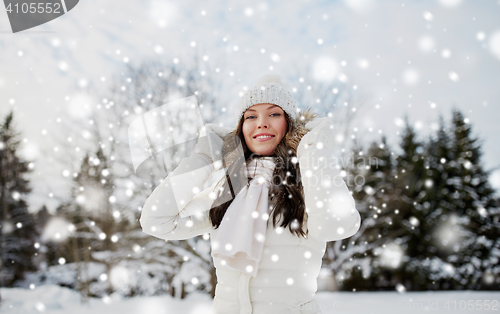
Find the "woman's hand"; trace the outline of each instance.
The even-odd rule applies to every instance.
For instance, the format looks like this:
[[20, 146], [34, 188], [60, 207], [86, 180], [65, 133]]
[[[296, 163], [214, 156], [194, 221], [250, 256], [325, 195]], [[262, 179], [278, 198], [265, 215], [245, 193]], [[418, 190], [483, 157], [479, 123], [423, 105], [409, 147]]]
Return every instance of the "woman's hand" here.
[[333, 128], [333, 121], [329, 118], [320, 118], [309, 122], [304, 126], [310, 131], [302, 137], [297, 150], [297, 155], [301, 155], [300, 151], [301, 152], [309, 146], [314, 145], [319, 149], [323, 149], [332, 150], [335, 146], [335, 142]]
[[307, 225], [310, 236], [325, 241], [337, 241], [354, 235], [360, 227], [360, 215], [356, 208], [355, 201], [342, 177], [337, 160], [332, 155], [331, 151], [335, 146], [335, 135], [333, 131], [333, 122], [327, 118], [321, 118], [307, 123], [306, 127], [311, 131], [304, 135], [297, 150], [297, 154], [304, 191], [304, 199], [308, 216]]
[[[223, 139], [230, 133], [231, 129], [226, 127], [221, 127], [214, 124], [206, 124], [204, 127], [206, 136], [201, 135], [195, 147], [194, 153], [202, 154], [210, 158], [212, 162], [223, 159], [222, 158]], [[203, 128], [201, 133], [203, 134]]]

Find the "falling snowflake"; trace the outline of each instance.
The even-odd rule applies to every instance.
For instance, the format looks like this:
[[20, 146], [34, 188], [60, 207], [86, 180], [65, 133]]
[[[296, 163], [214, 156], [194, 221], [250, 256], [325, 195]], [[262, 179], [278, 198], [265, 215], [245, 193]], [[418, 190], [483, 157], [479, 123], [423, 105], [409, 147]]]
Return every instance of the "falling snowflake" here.
[[400, 293], [402, 293], [406, 292], [406, 288], [402, 284], [398, 283], [396, 286], [396, 290]]

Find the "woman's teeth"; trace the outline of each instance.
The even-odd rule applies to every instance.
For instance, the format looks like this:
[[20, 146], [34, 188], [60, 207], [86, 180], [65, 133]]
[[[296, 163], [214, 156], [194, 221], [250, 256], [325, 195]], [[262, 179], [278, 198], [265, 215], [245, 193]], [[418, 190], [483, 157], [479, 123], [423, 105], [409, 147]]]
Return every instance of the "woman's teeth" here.
[[273, 136], [265, 135], [263, 136], [258, 136], [255, 138], [266, 138], [271, 137]]

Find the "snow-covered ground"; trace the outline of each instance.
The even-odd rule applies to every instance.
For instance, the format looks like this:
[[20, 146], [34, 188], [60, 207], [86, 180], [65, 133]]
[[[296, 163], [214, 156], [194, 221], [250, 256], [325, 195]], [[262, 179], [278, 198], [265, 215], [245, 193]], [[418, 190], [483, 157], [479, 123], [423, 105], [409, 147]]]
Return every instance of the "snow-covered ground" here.
[[[87, 305], [81, 305], [79, 293], [64, 287], [52, 285], [45, 285], [34, 289], [6, 288], [0, 289], [2, 300], [0, 312], [4, 314], [30, 314], [35, 313], [68, 314], [97, 314], [101, 313], [110, 314], [203, 314], [208, 313], [213, 300], [207, 295], [193, 293], [183, 300], [175, 299], [170, 296], [138, 297], [127, 299], [112, 296], [101, 299], [91, 299]], [[335, 313], [361, 313], [365, 314], [376, 313], [392, 314], [429, 312], [434, 313], [500, 313], [500, 292], [470, 291], [408, 292], [402, 293], [395, 292], [317, 292], [317, 302], [324, 314]]]

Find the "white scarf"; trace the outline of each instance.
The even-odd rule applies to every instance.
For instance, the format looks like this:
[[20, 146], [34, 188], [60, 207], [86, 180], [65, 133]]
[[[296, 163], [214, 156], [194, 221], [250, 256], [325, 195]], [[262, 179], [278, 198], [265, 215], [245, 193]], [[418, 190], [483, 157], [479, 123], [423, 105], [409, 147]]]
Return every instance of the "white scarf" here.
[[236, 196], [227, 210], [219, 226], [212, 252], [212, 256], [222, 258], [222, 264], [230, 268], [252, 276], [256, 277], [259, 262], [262, 256], [263, 247], [267, 228], [268, 212], [268, 195], [272, 177], [275, 166], [274, 157], [263, 157], [252, 160], [247, 167], [245, 172], [248, 178], [252, 178], [249, 187], [245, 186]]

